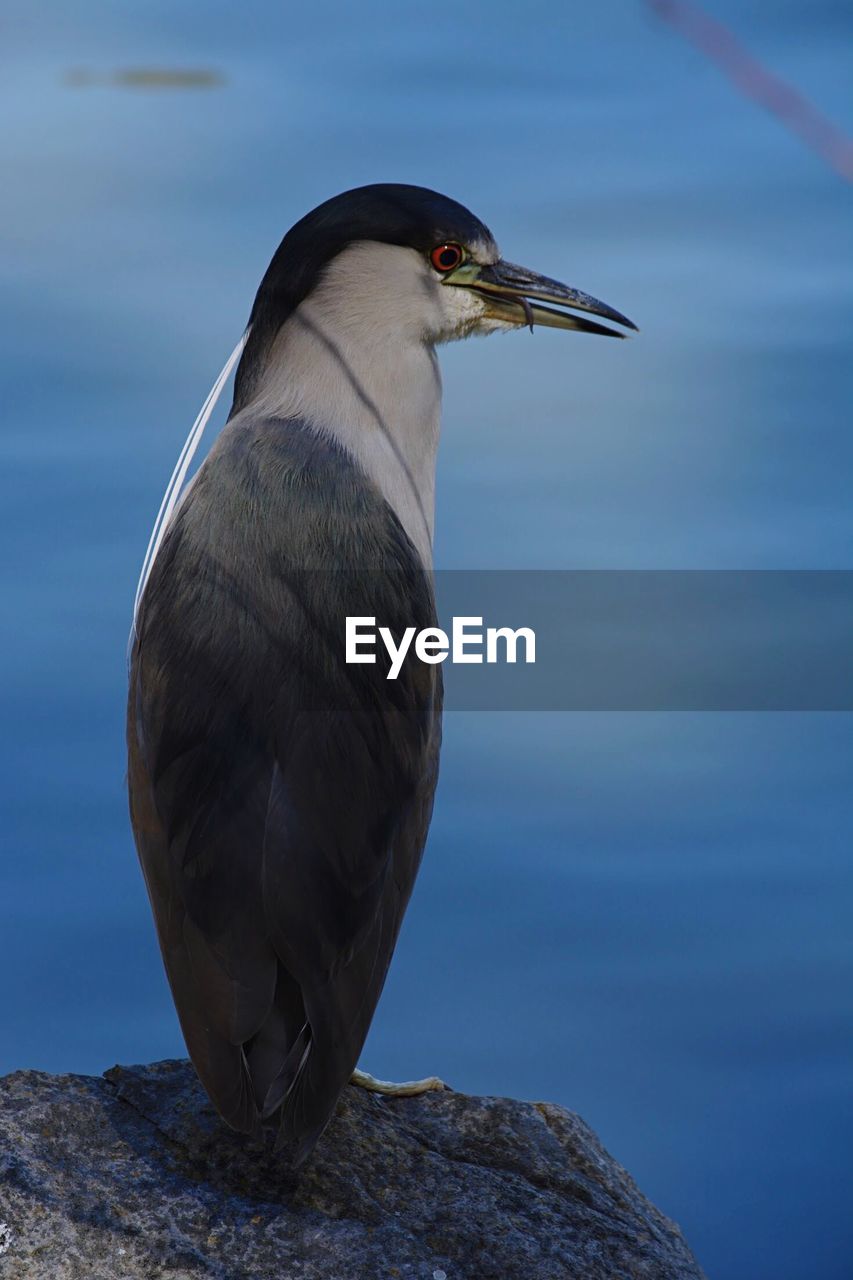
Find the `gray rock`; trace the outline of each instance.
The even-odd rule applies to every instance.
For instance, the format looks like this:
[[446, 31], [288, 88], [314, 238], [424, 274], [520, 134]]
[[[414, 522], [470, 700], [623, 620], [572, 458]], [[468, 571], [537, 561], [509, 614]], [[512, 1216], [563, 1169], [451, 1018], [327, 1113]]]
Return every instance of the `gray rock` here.
[[403, 1280], [616, 1280], [694, 1280], [703, 1276], [678, 1229], [649, 1203], [580, 1118], [554, 1105], [471, 1097], [449, 1091], [391, 1100], [350, 1086], [307, 1167], [295, 1177], [263, 1141], [249, 1142], [222, 1127], [186, 1061], [168, 1061], [147, 1066], [111, 1069], [104, 1078], [21, 1072], [0, 1079], [0, 1225], [0, 1276], [23, 1280], [187, 1280], [210, 1276], [218, 1280]]

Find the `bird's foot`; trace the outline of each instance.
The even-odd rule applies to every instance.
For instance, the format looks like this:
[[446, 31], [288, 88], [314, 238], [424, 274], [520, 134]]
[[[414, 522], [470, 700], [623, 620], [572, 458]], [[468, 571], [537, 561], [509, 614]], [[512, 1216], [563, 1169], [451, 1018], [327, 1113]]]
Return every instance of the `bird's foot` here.
[[352, 1074], [351, 1083], [372, 1092], [393, 1096], [412, 1096], [431, 1091], [448, 1089], [449, 1088], [439, 1077], [432, 1076], [419, 1080], [400, 1082], [392, 1082], [380, 1080], [366, 1072], [356, 1069]]

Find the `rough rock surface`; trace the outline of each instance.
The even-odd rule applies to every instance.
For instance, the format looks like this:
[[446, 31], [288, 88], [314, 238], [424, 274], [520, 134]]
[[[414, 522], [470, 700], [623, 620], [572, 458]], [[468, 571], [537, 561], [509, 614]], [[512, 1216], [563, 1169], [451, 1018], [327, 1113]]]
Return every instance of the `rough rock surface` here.
[[187, 1062], [169, 1061], [143, 1067], [113, 1068], [102, 1078], [21, 1072], [0, 1079], [0, 1277], [18, 1280], [188, 1280], [206, 1276], [222, 1280], [375, 1280], [409, 1277], [425, 1280], [628, 1280], [694, 1280], [703, 1276], [677, 1228], [649, 1203], [580, 1118], [556, 1106], [440, 1092], [407, 1099], [386, 1099], [350, 1086], [308, 1166], [296, 1178], [263, 1143], [250, 1144], [220, 1125]]

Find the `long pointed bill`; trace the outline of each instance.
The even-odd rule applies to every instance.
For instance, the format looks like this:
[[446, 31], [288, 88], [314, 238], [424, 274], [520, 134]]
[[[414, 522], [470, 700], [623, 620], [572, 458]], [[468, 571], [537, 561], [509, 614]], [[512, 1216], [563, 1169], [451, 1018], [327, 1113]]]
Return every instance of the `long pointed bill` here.
[[[570, 308], [600, 316], [635, 332], [637, 326], [621, 313], [589, 295], [519, 266], [503, 261], [490, 265], [483, 265], [468, 261], [448, 274], [443, 281], [445, 285], [468, 288], [482, 296], [488, 303], [488, 317], [515, 324], [539, 325], [621, 338], [629, 335], [609, 327], [553, 307]], [[540, 303], [549, 303], [555, 306], [545, 306]]]

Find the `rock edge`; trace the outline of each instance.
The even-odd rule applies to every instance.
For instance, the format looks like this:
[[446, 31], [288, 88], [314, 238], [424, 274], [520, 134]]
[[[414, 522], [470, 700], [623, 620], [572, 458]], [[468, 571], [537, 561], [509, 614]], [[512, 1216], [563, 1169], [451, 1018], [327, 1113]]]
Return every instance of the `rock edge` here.
[[194, 1280], [381, 1280], [705, 1280], [678, 1228], [651, 1204], [578, 1116], [552, 1104], [472, 1097], [448, 1091], [392, 1100], [349, 1086], [310, 1162], [296, 1177], [267, 1146], [232, 1133], [219, 1122], [187, 1061], [167, 1061], [144, 1066], [111, 1068], [103, 1078], [21, 1071], [0, 1080], [0, 1276], [21, 1280]]

